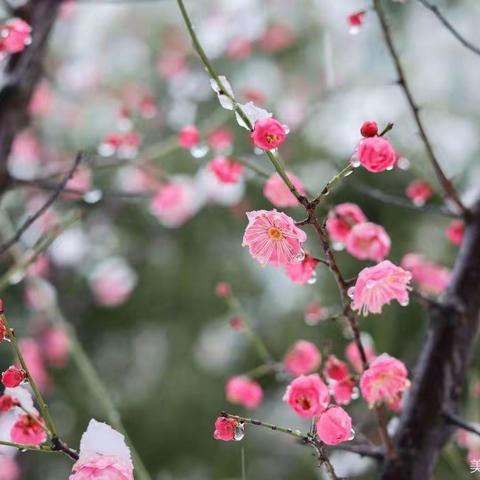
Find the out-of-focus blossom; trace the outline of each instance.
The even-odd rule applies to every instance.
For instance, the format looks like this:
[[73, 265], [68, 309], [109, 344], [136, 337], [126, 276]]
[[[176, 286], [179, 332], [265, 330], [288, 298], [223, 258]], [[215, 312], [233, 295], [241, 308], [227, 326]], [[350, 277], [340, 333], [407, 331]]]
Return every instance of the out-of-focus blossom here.
[[347, 17], [347, 21], [349, 28], [349, 33], [352, 35], [359, 33], [360, 29], [364, 22], [364, 18], [366, 14], [366, 11], [362, 10], [363, 11], [359, 11], [352, 14]]
[[31, 43], [31, 35], [32, 29], [28, 23], [19, 18], [12, 18], [2, 25], [0, 27], [0, 54], [11, 54], [18, 53], [24, 50], [26, 46]]
[[21, 415], [14, 424], [11, 430], [10, 435], [12, 442], [25, 445], [42, 445], [47, 439], [47, 434], [40, 424], [44, 424], [43, 420], [39, 415], [35, 419], [28, 415]]
[[[91, 172], [89, 169], [80, 167], [74, 173], [72, 177], [68, 180], [65, 188], [73, 190], [78, 191], [80, 195], [84, 194], [92, 188], [92, 183]], [[67, 198], [72, 198], [74, 199], [78, 197], [78, 193], [68, 193], [64, 194]]]
[[348, 413], [342, 408], [338, 406], [332, 406], [323, 412], [316, 423], [316, 431], [321, 441], [328, 445], [336, 445], [353, 439], [354, 435], [352, 428], [352, 420]]
[[322, 305], [318, 302], [313, 302], [306, 307], [304, 314], [304, 320], [307, 325], [317, 325], [321, 320], [325, 318], [326, 312]]
[[130, 193], [139, 193], [156, 190], [159, 183], [153, 175], [144, 168], [138, 168], [131, 166], [126, 166], [118, 171], [115, 181], [119, 188], [123, 191]]
[[357, 391], [356, 386], [356, 382], [353, 376], [349, 376], [339, 381], [332, 382], [331, 388], [331, 392], [334, 398], [336, 403], [340, 405], [348, 405], [352, 400], [355, 396]]
[[285, 267], [286, 272], [291, 281], [298, 284], [314, 283], [316, 280], [316, 272], [315, 270], [320, 260], [314, 258], [307, 254], [306, 254], [303, 260], [290, 264]]
[[38, 139], [30, 130], [25, 130], [15, 137], [8, 163], [9, 170], [12, 175], [18, 178], [25, 179], [29, 179], [35, 176], [39, 167], [40, 155], [40, 145]]
[[137, 276], [134, 270], [128, 264], [125, 260], [119, 257], [113, 257], [102, 261], [95, 268], [90, 275], [88, 281], [96, 301], [101, 305], [108, 306], [117, 306], [126, 302], [137, 283]]
[[4, 386], [8, 388], [14, 388], [18, 386], [25, 381], [26, 375], [24, 371], [14, 366], [11, 366], [1, 374], [1, 381]]
[[349, 376], [349, 372], [348, 367], [346, 363], [340, 360], [334, 355], [329, 355], [326, 363], [324, 369], [324, 373], [325, 377], [329, 380], [340, 381]]
[[453, 220], [450, 224], [445, 231], [445, 234], [450, 242], [455, 245], [459, 245], [462, 243], [464, 234], [464, 222], [461, 220]]
[[222, 282], [217, 283], [215, 287], [215, 294], [220, 298], [227, 298], [231, 296], [232, 292], [232, 288], [230, 284], [230, 283], [222, 281]]
[[179, 75], [185, 72], [186, 68], [186, 62], [185, 55], [174, 52], [166, 52], [158, 61], [157, 66], [157, 70], [160, 76], [165, 79], [170, 80]]
[[179, 143], [181, 147], [186, 149], [190, 149], [198, 144], [200, 140], [200, 133], [197, 127], [193, 126], [186, 126], [180, 131], [179, 136]]
[[[356, 342], [352, 340], [347, 346], [345, 350], [345, 355], [354, 368], [359, 373], [363, 371], [363, 364], [361, 355]], [[369, 363], [374, 360], [377, 356], [375, 349], [372, 343], [371, 338], [367, 335], [362, 333], [361, 338], [362, 343], [364, 350], [367, 362]]]
[[0, 412], [7, 412], [19, 404], [14, 398], [9, 395], [4, 394], [0, 396]]
[[436, 295], [443, 293], [447, 287], [451, 277], [451, 273], [448, 268], [426, 259], [420, 254], [411, 253], [404, 256], [401, 262], [401, 267], [411, 272], [413, 280], [418, 286], [421, 291], [425, 293], [430, 293]]
[[228, 380], [225, 386], [225, 391], [227, 400], [235, 404], [239, 404], [248, 409], [257, 409], [263, 398], [263, 391], [259, 383], [245, 376], [235, 376]]
[[391, 245], [390, 237], [382, 226], [369, 222], [355, 224], [351, 229], [346, 238], [346, 250], [354, 257], [361, 260], [372, 260], [378, 262], [384, 259], [389, 254]]
[[45, 254], [40, 254], [32, 264], [28, 267], [27, 274], [32, 277], [47, 277], [49, 273], [50, 267], [49, 257]]
[[346, 405], [350, 403], [355, 393], [355, 379], [350, 374], [347, 364], [339, 359], [334, 355], [330, 355], [327, 360], [324, 370], [324, 374], [326, 378], [333, 396], [336, 402], [341, 405]]
[[268, 27], [260, 41], [260, 48], [267, 53], [274, 53], [283, 50], [292, 46], [296, 39], [296, 34], [291, 28], [286, 25], [280, 24], [275, 24]]
[[397, 156], [394, 149], [386, 138], [377, 136], [377, 137], [364, 138], [359, 143], [352, 159], [352, 164], [355, 166], [361, 165], [370, 172], [376, 173], [393, 169], [397, 160]]
[[283, 399], [300, 417], [307, 418], [311, 418], [318, 415], [327, 408], [330, 400], [330, 395], [327, 387], [318, 374], [313, 374], [306, 376], [302, 375], [294, 379], [288, 386]]
[[[241, 201], [245, 192], [245, 183], [242, 175], [236, 183], [225, 183], [220, 181], [216, 175], [212, 172], [210, 168], [206, 167], [201, 169], [197, 172], [195, 185], [196, 191], [195, 205], [197, 210], [206, 202], [230, 207], [238, 205]], [[242, 216], [245, 212], [245, 211], [242, 212]]]
[[378, 133], [378, 126], [376, 122], [372, 121], [367, 121], [362, 124], [360, 131], [361, 135], [366, 138], [369, 137], [373, 137], [377, 135]]
[[224, 128], [219, 128], [212, 131], [208, 136], [208, 143], [211, 148], [217, 151], [222, 152], [231, 148], [234, 140], [234, 136], [231, 130]]
[[361, 209], [356, 204], [350, 203], [343, 203], [337, 205], [332, 209], [329, 212], [326, 224], [327, 231], [332, 241], [344, 244], [349, 233], [355, 224], [366, 222], [367, 218]]
[[366, 316], [370, 313], [381, 313], [384, 305], [388, 304], [395, 299], [403, 306], [407, 305], [409, 301], [409, 296], [410, 282], [412, 277], [411, 273], [393, 264], [392, 262], [386, 260], [376, 265], [363, 269], [359, 274], [356, 281], [355, 286], [349, 289], [349, 294], [352, 299], [352, 309]]
[[20, 469], [15, 459], [8, 455], [0, 454], [0, 480], [20, 480]]
[[362, 396], [366, 400], [370, 407], [372, 407], [382, 402], [390, 403], [395, 402], [404, 391], [409, 388], [408, 371], [403, 362], [385, 353], [376, 358], [363, 373], [360, 380], [360, 387]]
[[170, 182], [162, 186], [153, 198], [151, 205], [151, 210], [158, 218], [164, 226], [173, 228], [181, 225], [194, 216], [200, 205], [195, 185], [188, 177], [173, 177]]
[[19, 342], [19, 346], [30, 374], [41, 391], [48, 391], [52, 381], [47, 371], [43, 355], [42, 349], [38, 342], [32, 338], [22, 338]]
[[52, 110], [53, 107], [54, 95], [47, 82], [43, 81], [36, 87], [29, 105], [29, 111], [32, 115], [36, 116], [45, 115], [49, 114]]
[[296, 376], [307, 374], [316, 370], [319, 366], [321, 362], [321, 354], [317, 347], [311, 342], [304, 340], [299, 340], [293, 344], [293, 345], [288, 351], [283, 361], [283, 363], [287, 371]]
[[49, 364], [57, 368], [61, 368], [65, 366], [68, 360], [69, 348], [69, 340], [67, 332], [62, 327], [50, 327], [41, 335], [41, 344], [42, 352]]
[[138, 132], [132, 131], [133, 132], [119, 133], [114, 133], [107, 135], [99, 147], [98, 151], [101, 156], [108, 157], [116, 154], [119, 158], [130, 159], [135, 158], [138, 153], [138, 150], [141, 143], [141, 137]]
[[421, 180], [411, 181], [406, 190], [406, 194], [408, 198], [412, 201], [414, 205], [419, 206], [423, 206], [432, 195], [433, 194], [433, 190], [431, 186], [428, 182]]
[[303, 256], [303, 252], [302, 248], [307, 238], [305, 232], [297, 227], [293, 219], [282, 212], [260, 210], [247, 213], [249, 222], [244, 234], [242, 246], [248, 246], [251, 256], [262, 264], [270, 264], [276, 266], [286, 266], [297, 261]]
[[240, 116], [236, 111], [236, 119], [238, 124], [242, 127], [250, 131], [251, 130], [250, 126], [254, 127], [258, 121], [264, 121], [272, 117], [272, 113], [255, 105], [252, 101], [248, 102], [249, 103], [239, 105], [245, 116], [249, 120], [250, 125], [245, 122], [242, 116]]
[[239, 423], [237, 419], [222, 417], [218, 417], [215, 422], [214, 438], [217, 440], [227, 441], [231, 441], [235, 440], [236, 431], [239, 427]]
[[86, 431], [82, 436], [79, 455], [79, 459], [73, 467], [69, 480], [88, 480], [92, 479], [117, 480], [134, 480], [133, 465], [129, 448], [126, 444], [124, 436], [106, 424], [91, 420]]
[[285, 126], [283, 125], [277, 120], [273, 118], [267, 118], [262, 120], [258, 120], [254, 125], [254, 129], [251, 135], [251, 139], [255, 146], [263, 150], [273, 150], [279, 147], [284, 141], [288, 132]]
[[227, 54], [229, 58], [235, 61], [239, 61], [244, 59], [250, 56], [253, 50], [253, 46], [251, 42], [248, 38], [237, 36], [230, 40], [227, 46]]
[[[265, 183], [263, 189], [264, 196], [275, 206], [279, 208], [283, 208], [294, 207], [298, 205], [298, 201], [278, 173], [274, 173]], [[303, 184], [300, 179], [291, 173], [287, 172], [288, 177], [296, 189], [301, 195], [305, 195], [305, 190]]]
[[239, 180], [242, 175], [244, 171], [244, 165], [240, 163], [226, 157], [222, 156], [214, 158], [210, 163], [208, 168], [213, 172], [220, 182], [225, 183], [235, 183]]

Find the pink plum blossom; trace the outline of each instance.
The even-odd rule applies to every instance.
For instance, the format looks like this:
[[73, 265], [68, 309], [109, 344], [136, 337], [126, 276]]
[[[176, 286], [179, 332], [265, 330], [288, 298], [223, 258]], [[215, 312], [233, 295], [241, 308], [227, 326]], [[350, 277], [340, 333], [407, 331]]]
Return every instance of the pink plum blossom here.
[[267, 53], [273, 53], [290, 47], [295, 42], [296, 34], [289, 26], [281, 24], [275, 24], [268, 27], [260, 41], [260, 48]]
[[[298, 206], [298, 201], [278, 173], [275, 173], [265, 182], [263, 190], [264, 196], [275, 206], [281, 208], [286, 208]], [[305, 190], [300, 179], [291, 173], [287, 172], [288, 177], [297, 190], [301, 195], [305, 195]]]
[[217, 151], [224, 151], [228, 149], [232, 146], [234, 140], [234, 136], [230, 129], [223, 128], [219, 128], [212, 131], [208, 136], [208, 143], [211, 148]]
[[331, 392], [336, 402], [341, 405], [349, 404], [355, 392], [355, 379], [350, 374], [347, 364], [339, 359], [334, 355], [330, 355], [327, 360], [324, 370], [324, 374], [327, 379]]
[[19, 347], [29, 370], [30, 374], [41, 391], [48, 391], [52, 384], [52, 380], [49, 375], [46, 367], [42, 348], [36, 340], [32, 338], [24, 338], [19, 341]]
[[313, 374], [306, 376], [302, 375], [294, 379], [288, 386], [283, 399], [300, 417], [307, 418], [311, 418], [318, 415], [326, 409], [330, 400], [330, 396], [328, 388], [318, 374]]
[[326, 224], [327, 231], [332, 241], [341, 243], [345, 243], [347, 237], [353, 227], [357, 224], [367, 222], [367, 218], [361, 209], [356, 204], [350, 203], [344, 203], [336, 205], [331, 211], [330, 209]]
[[91, 420], [87, 430], [82, 436], [80, 448], [79, 459], [74, 465], [69, 480], [134, 480], [133, 469], [133, 465], [129, 449], [125, 442], [124, 436], [106, 424]]
[[384, 259], [390, 253], [391, 241], [389, 236], [383, 227], [374, 223], [367, 222], [354, 225], [347, 236], [345, 245], [348, 253], [360, 260], [372, 260], [378, 262]]
[[120, 158], [127, 159], [135, 158], [142, 140], [141, 135], [137, 132], [123, 132], [121, 133], [112, 133], [106, 136], [98, 149], [99, 154], [106, 157], [116, 155]]
[[18, 386], [25, 381], [26, 375], [24, 371], [14, 366], [11, 366], [1, 374], [1, 381], [4, 386], [8, 388], [14, 388]]
[[221, 156], [215, 158], [210, 162], [209, 167], [210, 169], [218, 179], [221, 183], [234, 183], [238, 182], [244, 171], [244, 165], [240, 163], [230, 159], [226, 157]]
[[29, 24], [19, 18], [12, 18], [0, 27], [0, 53], [9, 54], [17, 53], [23, 51], [27, 45], [31, 43], [31, 34], [32, 30]]
[[27, 415], [21, 415], [14, 424], [11, 430], [10, 435], [12, 442], [25, 445], [39, 445], [43, 443], [47, 440], [47, 435], [44, 429], [39, 425], [44, 423], [43, 419], [38, 416], [34, 419]]
[[0, 480], [20, 480], [20, 470], [18, 465], [14, 458], [8, 455], [0, 454]]
[[62, 327], [50, 327], [42, 334], [41, 341], [41, 346], [44, 356], [49, 363], [51, 365], [58, 368], [64, 367], [67, 361], [69, 352], [69, 340], [67, 332]]
[[313, 302], [306, 307], [304, 314], [304, 320], [307, 325], [317, 325], [321, 320], [325, 318], [327, 313], [324, 307], [318, 302]]
[[227, 441], [231, 441], [235, 440], [235, 435], [236, 431], [239, 426], [238, 420], [231, 418], [222, 417], [218, 417], [215, 422], [214, 438], [217, 440]]
[[292, 218], [281, 212], [274, 210], [270, 211], [262, 210], [257, 211], [247, 212], [249, 222], [244, 234], [242, 246], [248, 246], [251, 256], [262, 264], [270, 264], [276, 266], [286, 266], [299, 260], [299, 257], [303, 256], [303, 252], [302, 248], [307, 238], [305, 232], [298, 228]]
[[328, 356], [327, 361], [324, 368], [324, 374], [327, 379], [335, 381], [340, 381], [346, 378], [349, 374], [349, 370], [347, 364], [336, 357], [336, 356], [332, 354]]
[[232, 294], [232, 288], [230, 284], [230, 283], [222, 281], [222, 282], [217, 283], [215, 287], [215, 294], [220, 298], [229, 298]]
[[363, 138], [358, 145], [354, 155], [356, 164], [357, 162], [370, 172], [376, 173], [392, 169], [396, 163], [397, 159], [395, 151], [388, 140], [385, 138], [376, 136], [378, 137]]
[[433, 190], [429, 183], [425, 181], [421, 180], [416, 180], [411, 182], [408, 186], [406, 190], [406, 194], [408, 198], [412, 201], [414, 205], [419, 206], [423, 206], [432, 195], [433, 194]]
[[285, 367], [287, 371], [296, 376], [307, 374], [317, 369], [321, 362], [321, 354], [317, 347], [311, 342], [304, 340], [299, 340], [293, 344], [293, 345], [288, 351], [283, 361]]
[[359, 11], [352, 14], [347, 17], [347, 22], [349, 26], [349, 33], [353, 35], [358, 33], [360, 31], [360, 27], [362, 26], [364, 22], [364, 18], [366, 14], [366, 11], [362, 10], [363, 11]]
[[365, 316], [371, 313], [377, 314], [381, 312], [384, 305], [388, 304], [395, 299], [403, 306], [407, 305], [409, 301], [409, 285], [412, 277], [411, 273], [393, 264], [392, 262], [386, 260], [374, 266], [365, 268], [359, 273], [355, 285], [349, 289], [349, 294], [352, 299], [352, 309], [359, 312]]
[[285, 267], [286, 272], [291, 281], [298, 284], [313, 283], [316, 278], [316, 274], [315, 269], [320, 261], [306, 254], [303, 260], [295, 263], [290, 264]]
[[235, 404], [239, 404], [248, 409], [257, 409], [263, 398], [263, 391], [259, 383], [245, 376], [234, 376], [227, 381], [225, 389], [227, 400]]
[[336, 403], [340, 405], [348, 405], [352, 400], [356, 394], [356, 382], [354, 377], [348, 376], [340, 381], [336, 381], [332, 382], [331, 388], [331, 392], [333, 396]]
[[254, 125], [254, 129], [250, 136], [255, 146], [263, 150], [274, 150], [283, 143], [288, 133], [286, 128], [277, 120], [273, 118], [266, 118], [258, 121]]
[[4, 394], [0, 396], [0, 412], [6, 412], [12, 409], [13, 407], [18, 405], [18, 403], [14, 398], [9, 395]]
[[448, 268], [426, 259], [420, 254], [411, 253], [404, 256], [401, 262], [401, 267], [411, 272], [413, 280], [422, 292], [437, 295], [443, 293], [447, 287], [451, 277], [451, 272]]
[[193, 147], [199, 143], [200, 139], [200, 133], [197, 127], [193, 126], [187, 126], [182, 129], [179, 134], [179, 143], [182, 148], [189, 149]]
[[352, 422], [351, 418], [349, 415], [344, 409], [338, 406], [333, 406], [322, 412], [316, 424], [316, 431], [321, 441], [328, 445], [336, 445], [353, 439]]
[[375, 359], [363, 373], [360, 380], [360, 385], [361, 393], [363, 397], [371, 407], [382, 402], [390, 403], [395, 402], [404, 391], [409, 388], [408, 372], [403, 362], [385, 353]]
[[464, 222], [461, 220], [453, 220], [450, 224], [445, 231], [445, 234], [450, 242], [454, 245], [459, 245], [462, 243], [464, 234]]
[[377, 135], [378, 133], [378, 126], [376, 122], [372, 121], [367, 121], [362, 124], [360, 131], [361, 135], [366, 138], [369, 137], [373, 137]]

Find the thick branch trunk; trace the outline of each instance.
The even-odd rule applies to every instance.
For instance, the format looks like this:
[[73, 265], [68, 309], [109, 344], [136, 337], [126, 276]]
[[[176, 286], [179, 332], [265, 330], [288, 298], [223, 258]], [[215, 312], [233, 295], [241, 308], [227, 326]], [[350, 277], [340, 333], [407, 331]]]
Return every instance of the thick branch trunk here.
[[42, 66], [47, 47], [47, 40], [56, 18], [61, 0], [33, 0], [28, 4], [20, 9], [15, 13], [30, 24], [33, 30], [32, 35], [32, 43], [24, 51], [9, 58], [2, 76], [0, 86], [0, 194], [8, 187], [9, 181], [7, 162], [15, 136], [29, 124], [28, 107], [34, 90], [42, 75], [43, 70]]
[[460, 393], [465, 380], [480, 323], [480, 199], [474, 209], [472, 217], [466, 223], [464, 240], [454, 268], [453, 275], [445, 300], [441, 306], [432, 310], [426, 340], [415, 370], [412, 388], [400, 421], [400, 425], [394, 439], [398, 457], [385, 462], [381, 475], [381, 480], [427, 480], [432, 478], [439, 454], [454, 430], [442, 414], [447, 411], [453, 412], [457, 410]]

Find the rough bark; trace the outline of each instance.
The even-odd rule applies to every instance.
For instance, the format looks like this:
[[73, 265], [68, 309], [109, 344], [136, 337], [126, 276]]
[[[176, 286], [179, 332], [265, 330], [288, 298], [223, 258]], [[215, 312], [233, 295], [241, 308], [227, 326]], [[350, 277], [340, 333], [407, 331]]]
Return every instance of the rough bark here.
[[35, 0], [16, 10], [14, 14], [28, 22], [32, 28], [32, 43], [24, 51], [9, 58], [5, 66], [0, 82], [0, 196], [9, 185], [9, 177], [7, 167], [7, 162], [15, 136], [28, 125], [29, 121], [28, 107], [35, 88], [42, 76], [43, 70], [43, 62], [47, 48], [47, 40], [57, 16], [61, 0]]
[[453, 432], [453, 428], [445, 417], [444, 412], [457, 412], [459, 398], [466, 376], [480, 323], [480, 194], [477, 203], [474, 207], [471, 218], [467, 219], [464, 240], [454, 267], [453, 276], [444, 301], [430, 312], [430, 322], [423, 348], [416, 366], [414, 379], [410, 394], [400, 420], [400, 424], [394, 439], [397, 454], [396, 458], [386, 460], [380, 476], [381, 480], [426, 480], [432, 478], [439, 454]]

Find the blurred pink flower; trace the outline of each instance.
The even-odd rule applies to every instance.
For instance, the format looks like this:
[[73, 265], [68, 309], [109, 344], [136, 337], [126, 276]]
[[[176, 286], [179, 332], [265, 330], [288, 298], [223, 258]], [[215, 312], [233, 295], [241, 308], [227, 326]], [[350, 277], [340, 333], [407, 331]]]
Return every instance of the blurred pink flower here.
[[29, 45], [31, 41], [31, 34], [32, 30], [29, 24], [19, 18], [13, 18], [4, 23], [0, 28], [0, 52], [9, 54], [16, 53], [23, 51], [27, 45]]
[[[263, 190], [264, 195], [275, 207], [283, 208], [294, 207], [298, 205], [298, 201], [284, 182], [278, 173], [275, 173], [265, 182]], [[305, 194], [305, 190], [300, 179], [291, 173], [287, 172], [288, 177], [297, 190], [301, 195]]]
[[304, 340], [297, 340], [288, 351], [283, 361], [285, 367], [287, 371], [296, 376], [307, 374], [317, 369], [321, 362], [321, 354], [317, 347], [311, 342]]
[[179, 136], [179, 143], [182, 148], [189, 149], [193, 147], [199, 143], [200, 139], [200, 133], [197, 127], [193, 126], [186, 126], [180, 131]]
[[412, 201], [414, 205], [419, 206], [423, 206], [426, 202], [433, 194], [433, 190], [429, 183], [425, 181], [421, 180], [416, 180], [411, 182], [408, 186], [406, 190], [406, 194], [408, 198]]
[[234, 376], [228, 380], [225, 386], [225, 391], [227, 400], [235, 404], [239, 404], [248, 409], [256, 409], [261, 404], [263, 397], [263, 391], [259, 383], [245, 376]]
[[323, 412], [316, 423], [316, 431], [321, 441], [328, 445], [336, 445], [353, 439], [354, 433], [352, 430], [352, 420], [348, 413], [342, 408], [338, 406], [332, 406]]
[[363, 373], [360, 380], [360, 387], [362, 396], [367, 402], [371, 408], [377, 404], [384, 402], [388, 403], [395, 402], [398, 398], [410, 385], [408, 378], [408, 372], [403, 362], [385, 353], [377, 357]]
[[304, 314], [304, 319], [306, 324], [311, 325], [316, 325], [326, 316], [326, 312], [322, 305], [318, 302], [314, 302], [306, 307]]
[[220, 182], [225, 183], [234, 183], [238, 182], [244, 171], [244, 165], [240, 163], [223, 156], [219, 156], [211, 160], [209, 164], [209, 168], [214, 174]]
[[52, 380], [50, 377], [46, 368], [45, 361], [43, 355], [43, 350], [37, 341], [32, 338], [24, 338], [19, 341], [19, 346], [30, 373], [38, 387], [42, 391], [47, 391], [51, 386]]
[[340, 381], [344, 379], [349, 376], [349, 370], [347, 364], [336, 357], [336, 356], [332, 354], [328, 356], [324, 369], [324, 373], [325, 377], [329, 380]]
[[0, 480], [20, 480], [20, 470], [18, 465], [14, 458], [7, 455], [0, 455]]
[[116, 155], [120, 158], [127, 159], [133, 159], [137, 154], [142, 140], [141, 136], [138, 132], [132, 131], [133, 132], [119, 133], [114, 133], [107, 135], [99, 147], [98, 151], [100, 155], [107, 157], [109, 156]]
[[365, 268], [359, 273], [355, 285], [349, 289], [349, 295], [353, 300], [351, 305], [353, 310], [357, 311], [365, 316], [371, 313], [381, 313], [383, 306], [395, 299], [403, 306], [407, 305], [409, 301], [409, 285], [412, 277], [411, 273], [393, 264], [392, 262], [386, 260], [374, 266]]
[[376, 136], [378, 137], [363, 138], [359, 143], [354, 154], [354, 164], [358, 163], [371, 172], [376, 173], [392, 169], [396, 163], [397, 159], [395, 151], [388, 140], [385, 138]]
[[411, 253], [404, 256], [401, 262], [401, 267], [411, 272], [413, 281], [416, 282], [420, 290], [425, 293], [440, 294], [444, 292], [447, 287], [451, 277], [451, 273], [448, 268], [426, 259], [420, 254]]
[[42, 334], [41, 341], [42, 352], [49, 364], [57, 368], [61, 368], [65, 366], [68, 360], [69, 348], [69, 339], [65, 329], [58, 327], [50, 327]]
[[215, 426], [214, 437], [216, 440], [229, 441], [233, 441], [235, 438], [235, 432], [239, 425], [238, 420], [231, 418], [222, 417], [218, 417], [215, 422]]
[[39, 445], [44, 443], [47, 439], [47, 434], [40, 424], [44, 424], [43, 419], [38, 415], [35, 420], [28, 415], [20, 415], [12, 427], [10, 434], [11, 441], [15, 443], [26, 445]]
[[283, 212], [260, 210], [258, 211], [246, 212], [249, 222], [244, 234], [242, 246], [248, 246], [251, 256], [262, 264], [270, 264], [276, 266], [286, 266], [299, 260], [303, 253], [302, 247], [307, 238], [306, 234], [296, 226], [294, 220]]
[[78, 461], [74, 466], [71, 474], [68, 480], [133, 480], [133, 474], [131, 466], [115, 457], [100, 455], [95, 455], [95, 456], [83, 461]]
[[275, 24], [268, 27], [260, 41], [260, 48], [267, 53], [273, 53], [288, 48], [293, 45], [296, 39], [296, 33], [289, 27], [282, 24]]
[[53, 105], [54, 97], [53, 93], [50, 87], [46, 81], [42, 81], [36, 88], [34, 92], [31, 100], [29, 106], [29, 112], [33, 115], [44, 115], [49, 114], [52, 110]]
[[291, 281], [298, 284], [313, 283], [316, 278], [316, 274], [315, 269], [319, 262], [318, 260], [306, 254], [303, 260], [295, 263], [290, 264], [285, 267], [286, 272]]
[[356, 204], [350, 203], [343, 203], [337, 205], [329, 211], [328, 218], [326, 224], [327, 231], [332, 241], [341, 243], [345, 243], [347, 236], [355, 224], [367, 222], [367, 218], [361, 209]]
[[[355, 341], [351, 341], [347, 346], [345, 350], [345, 355], [356, 371], [360, 373], [363, 371], [363, 365], [361, 355], [357, 345]], [[362, 343], [368, 363], [372, 361], [377, 357], [376, 352], [373, 346], [367, 342], [364, 341], [365, 336], [362, 333]]]
[[300, 376], [294, 379], [288, 386], [283, 399], [300, 417], [306, 418], [310, 418], [318, 415], [326, 409], [330, 400], [330, 395], [327, 387], [318, 374], [313, 374], [306, 376]]
[[215, 294], [220, 298], [227, 298], [231, 296], [232, 294], [232, 288], [230, 284], [230, 283], [223, 281], [216, 284], [215, 289]]
[[283, 143], [287, 135], [287, 131], [284, 125], [283, 125], [277, 120], [273, 118], [266, 118], [258, 121], [254, 125], [254, 129], [251, 134], [251, 138], [255, 146], [263, 150], [274, 150]]
[[453, 220], [449, 225], [445, 231], [445, 234], [450, 242], [455, 245], [459, 245], [462, 243], [464, 234], [464, 222], [461, 220]]
[[244, 59], [250, 56], [253, 50], [253, 46], [251, 42], [248, 38], [240, 36], [236, 36], [230, 40], [227, 46], [227, 56], [231, 59], [235, 61], [239, 61]]
[[230, 129], [224, 128], [217, 128], [211, 132], [208, 136], [208, 143], [211, 148], [217, 151], [223, 151], [230, 148], [233, 144], [234, 136]]
[[8, 388], [14, 388], [18, 386], [25, 381], [26, 375], [24, 371], [14, 366], [10, 366], [9, 368], [2, 372], [1, 377], [1, 381], [4, 386]]
[[334, 398], [336, 403], [340, 405], [348, 405], [354, 397], [356, 390], [356, 386], [355, 377], [349, 376], [339, 381], [333, 381], [331, 387], [332, 394]]
[[355, 224], [346, 237], [346, 251], [359, 260], [372, 260], [378, 262], [384, 259], [389, 254], [391, 245], [390, 237], [382, 226], [369, 222]]

